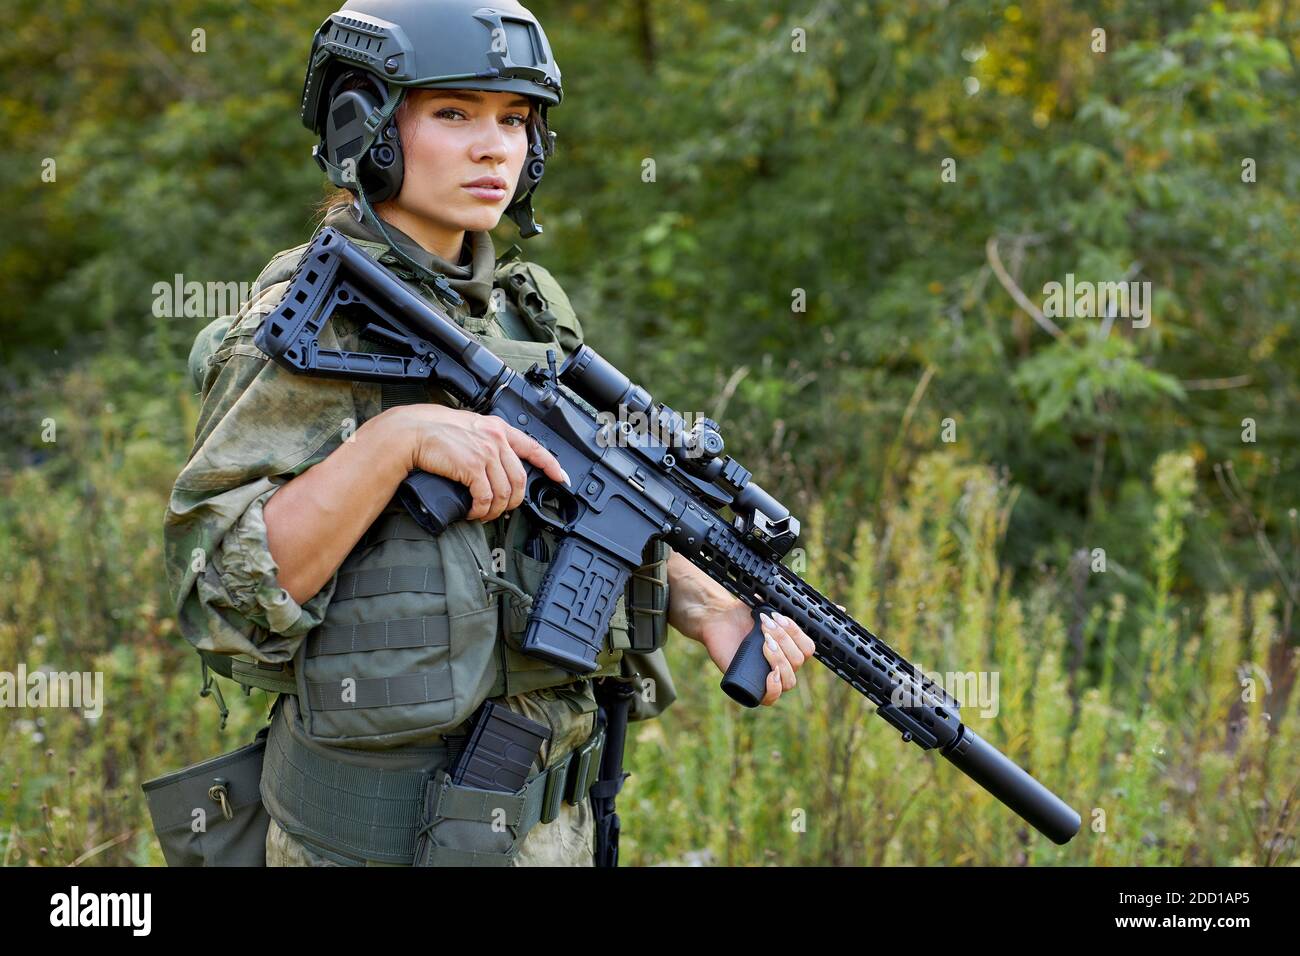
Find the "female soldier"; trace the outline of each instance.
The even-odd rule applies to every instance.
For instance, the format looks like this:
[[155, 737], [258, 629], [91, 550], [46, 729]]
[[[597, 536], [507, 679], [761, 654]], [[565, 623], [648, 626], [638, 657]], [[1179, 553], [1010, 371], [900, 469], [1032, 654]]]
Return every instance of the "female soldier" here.
[[[206, 657], [235, 655], [232, 675], [247, 685], [279, 691], [267, 740], [261, 791], [272, 821], [266, 841], [268, 865], [455, 864], [592, 864], [593, 856], [592, 772], [603, 744], [592, 680], [636, 677], [650, 669], [666, 628], [633, 626], [620, 600], [596, 672], [580, 677], [520, 652], [518, 639], [555, 542], [547, 530], [531, 528], [522, 502], [526, 461], [567, 485], [568, 477], [544, 447], [498, 418], [462, 410], [443, 392], [294, 376], [273, 364], [251, 341], [260, 323], [282, 298], [305, 245], [277, 255], [261, 274], [243, 311], [201, 333], [191, 360], [204, 395], [193, 453], [174, 486], [165, 527], [168, 567], [183, 633]], [[527, 238], [541, 231], [532, 220], [531, 197], [554, 145], [546, 111], [561, 99], [560, 74], [539, 23], [514, 1], [351, 0], [316, 32], [304, 90], [301, 118], [322, 140], [313, 155], [340, 189], [323, 222], [344, 233], [518, 370], [578, 347], [583, 333], [567, 297], [544, 268], [496, 254], [489, 233], [507, 212]], [[637, 576], [660, 587], [660, 618], [703, 645], [723, 672], [752, 625], [749, 609], [685, 560], [661, 547]], [[484, 791], [453, 784], [445, 772], [485, 699], [550, 728], [524, 789], [484, 800]], [[434, 539], [392, 502], [397, 485], [415, 468], [466, 484], [475, 500], [467, 518]], [[765, 654], [771, 666], [765, 705], [790, 688], [813, 643], [791, 621], [765, 621]], [[333, 331], [342, 349], [371, 349], [346, 322]], [[671, 681], [662, 681], [651, 715], [672, 699]], [[638, 620], [655, 624], [649, 605]]]

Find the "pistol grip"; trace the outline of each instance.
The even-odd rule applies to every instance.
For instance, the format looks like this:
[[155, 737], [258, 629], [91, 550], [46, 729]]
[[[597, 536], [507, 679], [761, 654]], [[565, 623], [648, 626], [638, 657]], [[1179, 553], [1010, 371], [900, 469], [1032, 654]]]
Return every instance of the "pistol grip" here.
[[418, 524], [432, 535], [440, 535], [452, 524], [466, 517], [473, 504], [472, 496], [466, 486], [448, 478], [417, 470], [411, 472], [397, 488], [397, 497]]

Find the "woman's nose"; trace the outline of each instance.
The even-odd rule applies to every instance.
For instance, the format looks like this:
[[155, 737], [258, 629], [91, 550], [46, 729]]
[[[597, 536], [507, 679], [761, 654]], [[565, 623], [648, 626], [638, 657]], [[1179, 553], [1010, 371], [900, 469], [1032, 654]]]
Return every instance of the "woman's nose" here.
[[505, 159], [508, 153], [507, 142], [504, 132], [495, 121], [491, 121], [478, 131], [474, 143], [475, 157], [480, 157], [490, 155], [501, 160]]

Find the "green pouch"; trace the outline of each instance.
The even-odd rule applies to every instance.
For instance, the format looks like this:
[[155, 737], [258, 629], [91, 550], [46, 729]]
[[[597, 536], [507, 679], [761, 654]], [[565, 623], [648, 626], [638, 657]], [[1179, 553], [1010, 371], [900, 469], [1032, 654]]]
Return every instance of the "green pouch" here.
[[663, 647], [647, 653], [630, 652], [623, 655], [621, 662], [623, 678], [631, 681], [635, 692], [628, 713], [628, 720], [632, 722], [656, 718], [678, 698]]
[[152, 821], [168, 866], [264, 866], [266, 837], [270, 818], [261, 801], [260, 783], [267, 728], [262, 729], [251, 744], [142, 783]]
[[420, 832], [417, 842], [414, 863], [416, 867], [439, 866], [506, 866], [517, 856], [520, 845], [537, 819], [526, 812], [527, 793], [538, 784], [534, 781], [514, 793], [486, 790], [452, 783], [450, 773], [443, 768], [433, 775], [426, 787]]

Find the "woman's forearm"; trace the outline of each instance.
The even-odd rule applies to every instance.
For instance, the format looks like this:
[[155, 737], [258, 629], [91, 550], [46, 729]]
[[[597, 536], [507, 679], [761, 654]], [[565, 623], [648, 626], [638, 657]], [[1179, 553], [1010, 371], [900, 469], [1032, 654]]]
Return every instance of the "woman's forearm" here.
[[741, 602], [723, 587], [676, 552], [670, 552], [667, 565], [669, 606], [668, 623], [684, 636], [703, 643], [705, 625], [721, 616], [734, 613]]
[[320, 462], [280, 487], [265, 503], [264, 512], [270, 553], [278, 566], [278, 582], [299, 605], [307, 601], [321, 589], [388, 502], [410, 469], [411, 451], [403, 429], [387, 411], [366, 422], [351, 437]]

